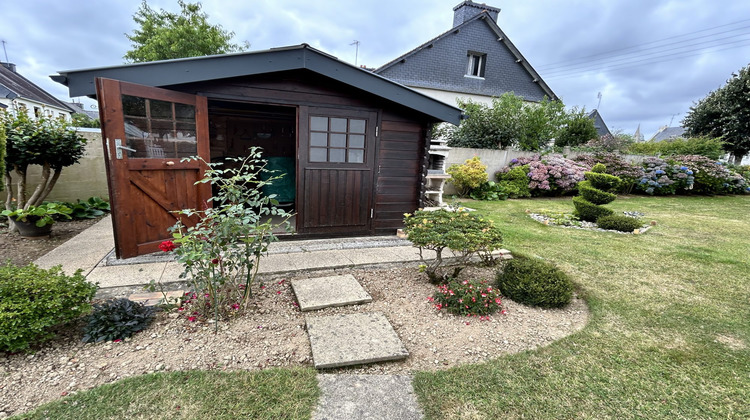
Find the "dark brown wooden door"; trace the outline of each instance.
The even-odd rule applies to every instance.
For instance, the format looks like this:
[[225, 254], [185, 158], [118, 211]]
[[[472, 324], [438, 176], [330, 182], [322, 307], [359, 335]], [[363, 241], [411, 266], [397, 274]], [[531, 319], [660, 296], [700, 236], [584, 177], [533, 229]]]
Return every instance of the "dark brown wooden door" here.
[[300, 107], [299, 131], [300, 135], [299, 153], [300, 159], [300, 170], [298, 199], [302, 203], [298, 207], [299, 219], [297, 227], [301, 233], [370, 233], [372, 225], [372, 194], [375, 158], [377, 112], [343, 109], [312, 107]]
[[[204, 97], [97, 77], [97, 95], [99, 103], [115, 238], [117, 258], [128, 258], [158, 251], [158, 244], [171, 237], [167, 229], [178, 221], [174, 211], [190, 208], [199, 209], [205, 208], [211, 195], [210, 184], [195, 184], [203, 177], [205, 165], [199, 162], [180, 162], [183, 157], [198, 156], [210, 162], [208, 132], [207, 101]], [[183, 220], [189, 224], [196, 220]]]

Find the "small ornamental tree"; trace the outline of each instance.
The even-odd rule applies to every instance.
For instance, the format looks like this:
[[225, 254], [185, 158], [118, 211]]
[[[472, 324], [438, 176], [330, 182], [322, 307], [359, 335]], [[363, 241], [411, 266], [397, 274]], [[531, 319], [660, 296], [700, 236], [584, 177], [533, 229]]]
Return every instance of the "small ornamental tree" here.
[[[502, 235], [499, 229], [494, 226], [492, 221], [485, 219], [459, 208], [456, 212], [443, 209], [432, 211], [417, 211], [413, 214], [405, 214], [405, 232], [412, 243], [419, 249], [420, 257], [423, 263], [421, 267], [426, 273], [431, 283], [442, 284], [456, 277], [470, 261], [472, 257], [477, 256], [484, 262], [489, 264], [493, 262], [492, 251], [499, 249], [502, 244]], [[443, 251], [450, 250], [457, 259], [452, 272], [446, 270]], [[422, 251], [426, 249], [434, 251], [436, 255], [434, 259], [426, 259]]]
[[[40, 117], [32, 120], [25, 112], [10, 113], [4, 112], [0, 114], [0, 124], [4, 127], [7, 138], [4, 175], [7, 194], [5, 206], [6, 210], [27, 209], [32, 206], [39, 206], [50, 193], [60, 176], [62, 169], [78, 162], [83, 155], [86, 142], [85, 138], [77, 134], [65, 121]], [[42, 167], [41, 179], [27, 200], [27, 172], [30, 165], [38, 165]], [[15, 171], [16, 187], [14, 191], [11, 173]]]
[[601, 206], [610, 203], [616, 199], [616, 195], [611, 192], [616, 190], [620, 182], [620, 178], [605, 173], [606, 167], [600, 163], [593, 166], [592, 171], [584, 173], [586, 180], [578, 183], [579, 196], [573, 197], [573, 202], [576, 209], [575, 215], [582, 220], [594, 222], [600, 217], [613, 214], [612, 210]]
[[[4, 176], [6, 172], [5, 169], [6, 142], [7, 135], [6, 134], [5, 125], [0, 123], [0, 175]], [[0, 182], [0, 191], [3, 191], [4, 187], [4, 183]]]

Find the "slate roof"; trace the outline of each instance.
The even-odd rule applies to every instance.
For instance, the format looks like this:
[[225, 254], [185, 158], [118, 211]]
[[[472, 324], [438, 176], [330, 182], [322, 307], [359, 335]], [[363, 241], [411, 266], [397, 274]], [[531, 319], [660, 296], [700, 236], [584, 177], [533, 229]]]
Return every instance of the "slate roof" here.
[[606, 135], [611, 135], [611, 133], [603, 119], [597, 109], [592, 110], [587, 116], [594, 121], [594, 125], [596, 129], [598, 134], [600, 137]]
[[682, 127], [663, 127], [648, 141], [657, 142], [685, 137], [684, 136], [686, 129]]
[[10, 99], [14, 99], [17, 97], [68, 110], [73, 111], [70, 107], [47, 92], [32, 82], [16, 72], [10, 70], [3, 65], [0, 65], [0, 96]]
[[99, 119], [99, 112], [85, 109], [83, 103], [71, 102], [65, 102], [70, 108], [74, 110], [74, 113], [81, 113], [86, 114], [89, 118], [94, 119]]
[[369, 93], [412, 109], [436, 119], [458, 125], [463, 111], [381, 76], [339, 60], [335, 57], [313, 48], [306, 44], [297, 45], [266, 50], [240, 53], [178, 59], [76, 70], [60, 71], [58, 75], [51, 75], [52, 79], [69, 87], [70, 97], [81, 96], [96, 96], [95, 77], [102, 77], [157, 87], [168, 87], [174, 85], [229, 78], [303, 69], [325, 76]]
[[[506, 92], [512, 91], [528, 100], [539, 101], [545, 95], [550, 99], [558, 99], [556, 95], [529, 63], [492, 18], [490, 10], [486, 10], [468, 19], [462, 23], [433, 38], [419, 46], [376, 69], [375, 72], [410, 86], [446, 90], [463, 93], [499, 96]], [[437, 79], [435, 72], [430, 70], [411, 69], [408, 75], [394, 75], [394, 68], [404, 64], [424, 51], [432, 49], [437, 45], [463, 32], [468, 33], [478, 20], [485, 22], [491, 33], [478, 35], [492, 41], [496, 46], [499, 41], [511, 55], [511, 64], [522, 68], [527, 77], [523, 78], [510, 76], [507, 71], [508, 67], [493, 70], [505, 74], [497, 76], [503, 79], [503, 88], [488, 91], [486, 85], [480, 88], [471, 86], [472, 80], [461, 74], [460, 82], [446, 83]], [[466, 52], [472, 50], [473, 42], [478, 40], [464, 39], [461, 43], [461, 49], [455, 48], [450, 52], [455, 57], [436, 57], [447, 60], [459, 57], [464, 68], [466, 67]], [[543, 94], [532, 95], [523, 93], [530, 91], [529, 82], [539, 86]]]

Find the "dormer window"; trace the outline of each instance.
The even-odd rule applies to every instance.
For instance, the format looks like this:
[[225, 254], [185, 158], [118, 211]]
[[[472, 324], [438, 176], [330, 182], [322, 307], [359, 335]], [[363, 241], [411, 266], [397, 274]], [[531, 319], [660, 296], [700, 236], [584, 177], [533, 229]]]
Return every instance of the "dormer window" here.
[[480, 78], [484, 78], [485, 74], [486, 60], [487, 55], [485, 54], [474, 52], [468, 52], [468, 66], [466, 76], [476, 77]]

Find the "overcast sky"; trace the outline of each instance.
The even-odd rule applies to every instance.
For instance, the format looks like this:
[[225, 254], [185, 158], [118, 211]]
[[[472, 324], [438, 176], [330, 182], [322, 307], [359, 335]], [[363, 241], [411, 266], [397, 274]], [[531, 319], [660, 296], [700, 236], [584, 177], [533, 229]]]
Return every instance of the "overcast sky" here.
[[[610, 129], [633, 134], [639, 124], [647, 140], [661, 125], [678, 125], [693, 102], [724, 84], [731, 74], [750, 63], [750, 0], [493, 0], [487, 4], [501, 9], [498, 24], [530, 63], [567, 106], [596, 108], [601, 94], [600, 112]], [[201, 3], [211, 22], [235, 32], [235, 41], [249, 41], [252, 50], [306, 43], [353, 64], [355, 60], [354, 40], [360, 41], [357, 62], [376, 68], [452, 27], [453, 8], [460, 0], [265, 0], [235, 1], [205, 0]], [[68, 101], [67, 89], [48, 78], [57, 71], [121, 64], [130, 45], [124, 34], [136, 29], [132, 17], [139, 7], [140, 1], [23, 0], [19, 1], [1, 0], [0, 40], [4, 40], [9, 61], [15, 63], [19, 72], [57, 97]], [[150, 0], [149, 6], [179, 11], [176, 0]], [[0, 51], [0, 60], [5, 61], [5, 52]]]

